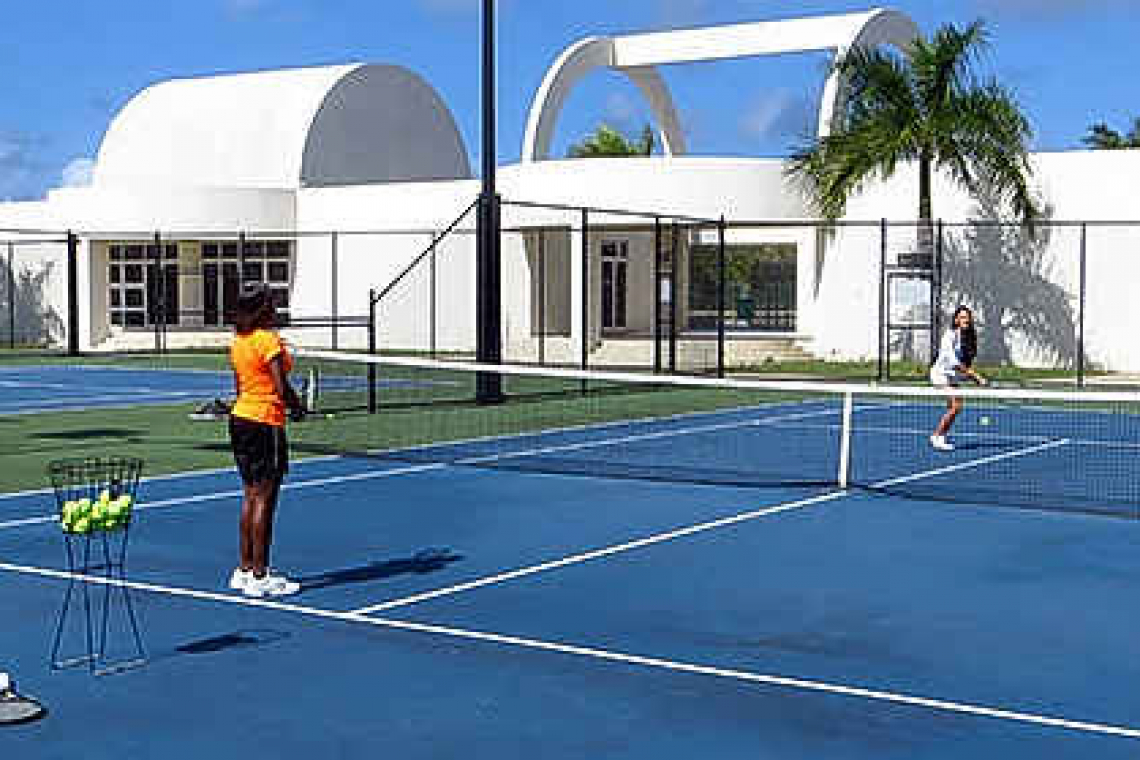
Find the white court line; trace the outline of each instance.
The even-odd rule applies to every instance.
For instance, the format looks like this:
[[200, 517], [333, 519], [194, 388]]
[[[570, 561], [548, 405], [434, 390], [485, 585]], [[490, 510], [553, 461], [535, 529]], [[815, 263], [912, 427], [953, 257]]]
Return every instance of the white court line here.
[[[712, 431], [733, 427], [741, 428], [769, 424], [783, 420], [798, 419], [806, 417], [833, 414], [835, 410], [821, 410], [780, 416], [643, 434], [639, 436], [628, 436], [507, 453], [475, 456], [451, 461], [415, 465], [380, 471], [372, 471], [308, 480], [287, 482], [281, 487], [284, 491], [423, 472], [453, 466], [474, 466], [500, 460], [632, 442], [670, 436]], [[138, 510], [172, 506], [224, 499], [243, 495], [240, 489], [141, 503]], [[0, 530], [52, 522], [57, 519], [53, 514], [0, 522]], [[398, 450], [405, 451], [435, 447], [452, 447], [468, 444], [472, 441], [434, 444]], [[51, 493], [51, 488], [10, 495], [6, 498], [33, 493]], [[534, 436], [542, 433], [529, 433], [518, 436]]]
[[272, 610], [402, 631], [420, 633], [560, 654], [596, 660], [791, 689], [836, 695], [872, 701], [892, 703], [930, 710], [1033, 725], [1082, 733], [1140, 740], [1140, 728], [1051, 716], [977, 704], [939, 699], [850, 685], [716, 667], [557, 642], [452, 627], [373, 617], [269, 600], [76, 574], [55, 570], [0, 562], [0, 570], [28, 575], [123, 587], [134, 590]]
[[7, 380], [0, 380], [0, 387], [7, 388], [35, 388], [58, 389], [69, 389], [74, 387], [74, 384], [52, 383], [29, 381]]
[[[422, 465], [415, 465], [380, 471], [373, 471], [301, 481], [289, 482], [282, 485], [283, 491], [326, 486], [342, 483], [418, 473], [447, 467], [447, 463], [431, 463]], [[135, 508], [139, 511], [242, 497], [243, 493], [241, 488], [204, 494], [173, 498], [151, 502], [144, 502]], [[3, 522], [0, 522], [0, 530], [11, 528], [55, 522], [58, 518], [54, 515], [45, 515]]]
[[87, 411], [96, 409], [91, 405], [103, 402], [126, 402], [131, 405], [142, 405], [146, 402], [160, 402], [197, 397], [203, 395], [187, 391], [148, 391], [144, 389], [136, 391], [126, 390], [116, 392], [112, 395], [71, 397], [62, 399], [46, 401], [41, 400], [0, 402], [0, 414], [13, 416], [42, 413], [53, 411]]
[[[667, 422], [693, 417], [742, 413], [749, 411], [764, 412], [780, 407], [795, 406], [807, 403], [819, 404], [815, 401], [782, 401], [747, 407], [738, 407], [681, 413], [656, 417], [648, 417], [635, 420], [618, 420], [602, 423], [594, 423], [498, 436], [456, 441], [445, 444], [430, 444], [425, 446], [458, 445], [477, 441], [496, 440], [508, 440], [518, 438], [533, 437], [544, 432], [552, 434], [570, 431], [593, 430], [603, 430], [614, 427]], [[234, 466], [216, 468], [143, 477], [140, 484], [194, 478], [223, 473], [232, 473], [237, 470]], [[353, 458], [353, 455], [334, 454], [302, 458], [290, 463], [291, 467]], [[0, 493], [0, 501], [51, 493], [52, 488], [41, 488], [9, 493]], [[377, 455], [385, 452], [381, 450], [366, 451], [365, 455]], [[754, 419], [739, 423], [742, 426], [753, 424], [758, 421]], [[818, 414], [837, 413], [834, 409], [818, 411]]]
[[1026, 448], [947, 466], [923, 472], [882, 481], [872, 484], [870, 488], [885, 488], [921, 479], [1004, 460], [1020, 457], [1063, 446], [1071, 442], [1067, 439], [1059, 439]]
[[[837, 491], [788, 503], [762, 508], [709, 522], [697, 524], [680, 529], [598, 549], [547, 562], [515, 569], [504, 573], [352, 610], [351, 614], [363, 614], [408, 606], [419, 602], [451, 595], [532, 575], [549, 570], [582, 563], [705, 531], [830, 501], [849, 495], [851, 491]], [[949, 472], [978, 467], [1001, 460], [1024, 456], [1064, 445], [1069, 441], [1061, 440], [925, 471], [871, 484], [869, 489], [881, 489], [907, 482], [938, 476]]]
[[763, 508], [627, 542], [523, 568], [461, 584], [352, 610], [349, 614], [366, 614], [406, 606], [434, 598], [455, 594], [481, 587], [500, 583], [557, 568], [589, 561], [734, 524], [741, 522], [803, 508], [811, 505], [835, 500], [849, 495], [844, 491], [836, 491], [800, 500]]

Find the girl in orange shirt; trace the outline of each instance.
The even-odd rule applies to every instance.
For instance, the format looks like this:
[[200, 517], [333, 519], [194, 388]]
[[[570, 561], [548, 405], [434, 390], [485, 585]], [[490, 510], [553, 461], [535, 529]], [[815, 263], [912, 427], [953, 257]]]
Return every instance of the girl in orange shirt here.
[[303, 405], [286, 378], [293, 361], [276, 330], [276, 315], [270, 292], [262, 285], [246, 290], [238, 299], [234, 339], [229, 353], [238, 397], [230, 413], [229, 431], [235, 460], [243, 481], [243, 497], [239, 533], [240, 561], [230, 578], [230, 587], [252, 597], [283, 596], [295, 593], [301, 588], [296, 582], [269, 570], [269, 560], [274, 518], [281, 484], [288, 467], [288, 450], [285, 428], [286, 408], [295, 421], [304, 415]]

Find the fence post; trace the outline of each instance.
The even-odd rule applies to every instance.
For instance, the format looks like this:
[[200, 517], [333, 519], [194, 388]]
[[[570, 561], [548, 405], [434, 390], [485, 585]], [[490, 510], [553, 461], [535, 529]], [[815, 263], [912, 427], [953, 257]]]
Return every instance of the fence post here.
[[338, 246], [339, 238], [338, 233], [334, 231], [331, 235], [330, 244], [331, 291], [330, 295], [331, 299], [331, 346], [334, 351], [339, 348], [338, 333], [339, 312], [338, 293], [339, 284], [338, 261]]
[[[67, 343], [69, 356], [78, 356], [80, 352], [79, 327], [78, 258], [78, 238], [72, 231], [68, 231], [66, 236], [67, 242], [67, 268], [68, 334]], [[15, 309], [14, 291], [10, 291], [10, 305], [13, 316]], [[11, 246], [10, 248], [10, 262], [11, 260]]]
[[239, 231], [238, 236], [237, 263], [237, 283], [239, 298], [244, 289], [244, 260], [246, 245], [246, 233], [243, 231]]
[[944, 246], [944, 227], [943, 222], [940, 218], [937, 222], [937, 234], [931, 278], [932, 286], [931, 309], [931, 333], [929, 343], [929, 363], [933, 364], [937, 357], [941, 332], [940, 328], [942, 309], [942, 270]]
[[1079, 304], [1077, 342], [1077, 388], [1083, 388], [1085, 384], [1085, 326], [1087, 283], [1087, 223], [1082, 221], [1080, 231], [1079, 291]]
[[153, 236], [154, 259], [151, 263], [149, 275], [153, 275], [155, 281], [152, 287], [148, 287], [148, 300], [151, 292], [154, 294], [155, 304], [148, 304], [147, 311], [154, 320], [155, 350], [158, 354], [166, 354], [166, 280], [161, 231], [156, 231]]
[[[377, 299], [375, 289], [369, 289], [368, 352], [370, 356], [376, 355], [378, 346], [377, 333], [377, 320], [376, 311]], [[373, 414], [377, 412], [377, 371], [375, 363], [369, 362], [367, 366], [367, 381], [368, 385], [367, 400], [368, 413]]]
[[546, 302], [546, 266], [545, 257], [546, 231], [540, 227], [538, 231], [538, 243], [537, 250], [538, 260], [537, 264], [539, 281], [537, 290], [538, 310], [537, 318], [538, 328], [538, 366], [545, 366]]
[[[7, 244], [8, 256], [8, 263], [5, 276], [7, 288], [7, 301], [9, 313], [9, 347], [14, 349], [16, 344], [16, 319], [15, 283], [14, 262], [14, 244], [10, 240]], [[70, 278], [70, 265], [68, 265], [69, 276]], [[69, 287], [69, 299], [70, 297], [70, 285]]]
[[[584, 207], [581, 211], [581, 267], [582, 273], [581, 296], [581, 320], [582, 326], [580, 340], [580, 365], [582, 370], [588, 369], [588, 359], [590, 335], [590, 297], [589, 234], [589, 211]], [[587, 381], [583, 379], [581, 385], [584, 392], [587, 388]]]
[[429, 259], [429, 308], [430, 312], [429, 319], [429, 354], [431, 358], [436, 359], [438, 343], [437, 336], [437, 245], [439, 239], [434, 231], [431, 234], [431, 241]]
[[678, 222], [673, 221], [671, 225], [671, 263], [670, 296], [669, 343], [669, 365], [670, 373], [675, 374], [677, 370], [676, 364], [677, 354], [677, 303], [680, 290], [679, 285], [679, 254], [678, 250], [679, 236]]
[[889, 318], [887, 312], [888, 283], [887, 276], [887, 240], [888, 226], [887, 221], [884, 217], [880, 222], [879, 294], [878, 348], [876, 379], [881, 382], [889, 378], [889, 367], [886, 357], [889, 346], [890, 333], [889, 328]]
[[725, 374], [725, 315], [726, 265], [725, 236], [725, 221], [723, 215], [719, 219], [717, 228], [718, 236], [717, 269], [717, 279], [718, 283], [717, 294], [717, 361], [716, 374], [718, 378], [723, 378]]
[[663, 265], [661, 225], [661, 220], [659, 216], [654, 216], [654, 293], [653, 350], [654, 373], [660, 373], [662, 369], [662, 354], [661, 350], [662, 330], [662, 286], [664, 281], [662, 269]]

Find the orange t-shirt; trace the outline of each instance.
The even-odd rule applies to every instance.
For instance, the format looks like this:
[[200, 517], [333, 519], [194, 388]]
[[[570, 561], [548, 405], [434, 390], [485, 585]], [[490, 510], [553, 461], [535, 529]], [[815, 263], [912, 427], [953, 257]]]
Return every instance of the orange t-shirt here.
[[246, 334], [236, 334], [230, 349], [230, 359], [238, 383], [239, 395], [231, 411], [232, 415], [274, 426], [285, 426], [285, 403], [275, 390], [269, 364], [276, 356], [282, 356], [282, 368], [286, 373], [292, 370], [293, 361], [279, 335], [272, 330], [258, 329]]

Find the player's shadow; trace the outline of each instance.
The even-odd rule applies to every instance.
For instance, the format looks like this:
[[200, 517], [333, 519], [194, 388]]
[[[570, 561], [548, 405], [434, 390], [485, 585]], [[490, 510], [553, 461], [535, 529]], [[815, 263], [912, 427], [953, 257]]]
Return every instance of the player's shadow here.
[[955, 449], [959, 451], [1010, 450], [1015, 450], [1017, 446], [1008, 442], [1002, 442], [975, 440], [955, 441]]
[[412, 557], [372, 562], [359, 566], [328, 571], [299, 578], [302, 592], [322, 588], [381, 580], [407, 574], [423, 574], [438, 571], [464, 558], [448, 549], [429, 549], [415, 553]]
[[79, 440], [112, 438], [117, 440], [121, 439], [138, 440], [146, 433], [140, 430], [127, 428], [88, 428], [86, 429], [71, 429], [55, 431], [32, 433], [31, 438], [54, 439]]
[[198, 656], [245, 650], [277, 643], [291, 637], [287, 632], [264, 629], [246, 629], [223, 634], [209, 636], [177, 645], [169, 649], [152, 650], [148, 652], [147, 658], [148, 664], [184, 656]]

